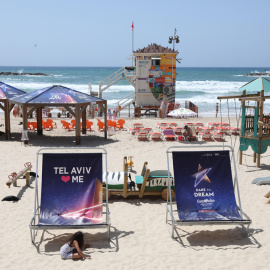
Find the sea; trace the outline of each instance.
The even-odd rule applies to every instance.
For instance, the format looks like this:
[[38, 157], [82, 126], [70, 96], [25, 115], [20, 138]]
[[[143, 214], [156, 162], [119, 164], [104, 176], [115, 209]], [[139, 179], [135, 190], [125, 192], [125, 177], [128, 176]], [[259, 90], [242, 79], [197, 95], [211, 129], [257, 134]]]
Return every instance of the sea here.
[[[216, 115], [216, 104], [219, 102], [219, 115], [228, 116], [236, 116], [240, 113], [241, 103], [236, 99], [224, 100], [220, 103], [217, 99], [218, 96], [228, 96], [241, 94], [240, 87], [258, 77], [248, 76], [244, 76], [251, 72], [261, 72], [270, 71], [269, 67], [226, 68], [180, 67], [176, 67], [176, 103], [180, 103], [180, 106], [184, 106], [185, 101], [190, 101], [196, 105], [199, 109], [199, 116], [208, 117], [212, 117]], [[43, 73], [52, 75], [54, 76], [38, 76], [32, 75], [6, 76], [0, 75], [0, 81], [8, 84], [24, 91], [29, 92], [54, 85], [62, 85], [84, 93], [89, 93], [89, 83], [91, 83], [93, 91], [98, 91], [99, 82], [115, 72], [122, 67], [41, 67], [1, 66], [0, 72], [35, 73]], [[117, 102], [132, 93], [135, 89], [124, 78], [103, 92], [102, 98], [107, 100], [109, 109], [117, 106]], [[270, 103], [266, 100], [265, 107], [265, 113], [270, 113]], [[266, 92], [265, 95], [270, 94]]]

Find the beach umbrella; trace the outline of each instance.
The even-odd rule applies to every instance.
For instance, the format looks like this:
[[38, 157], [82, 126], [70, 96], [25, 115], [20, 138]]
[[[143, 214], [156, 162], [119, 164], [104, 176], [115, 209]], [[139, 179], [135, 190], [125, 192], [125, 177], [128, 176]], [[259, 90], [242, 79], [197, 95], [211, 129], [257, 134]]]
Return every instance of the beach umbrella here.
[[198, 116], [196, 115], [198, 114], [193, 111], [189, 109], [185, 108], [179, 108], [177, 109], [176, 109], [167, 114], [169, 116], [177, 118], [186, 117], [193, 117]]

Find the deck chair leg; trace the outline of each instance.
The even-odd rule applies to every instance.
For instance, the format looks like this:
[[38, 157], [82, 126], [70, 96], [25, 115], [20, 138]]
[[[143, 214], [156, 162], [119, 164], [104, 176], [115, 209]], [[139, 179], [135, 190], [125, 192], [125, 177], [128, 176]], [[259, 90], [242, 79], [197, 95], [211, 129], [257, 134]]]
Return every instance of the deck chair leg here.
[[110, 226], [108, 226], [107, 232], [107, 236], [109, 242], [110, 240]]
[[171, 233], [172, 237], [173, 238], [174, 238], [174, 234], [175, 226], [173, 220], [172, 223], [172, 235]]
[[30, 230], [31, 240], [34, 245], [35, 242], [35, 230], [30, 228]]

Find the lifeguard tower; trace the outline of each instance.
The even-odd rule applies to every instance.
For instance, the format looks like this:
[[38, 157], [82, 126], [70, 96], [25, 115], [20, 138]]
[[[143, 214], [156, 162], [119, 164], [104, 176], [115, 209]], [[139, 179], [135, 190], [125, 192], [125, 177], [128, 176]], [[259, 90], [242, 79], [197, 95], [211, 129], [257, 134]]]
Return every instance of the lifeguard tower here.
[[[153, 115], [157, 116], [157, 112], [160, 108], [161, 102], [165, 101], [170, 104], [169, 111], [174, 109], [175, 101], [176, 64], [176, 61], [181, 62], [177, 59], [178, 51], [153, 43], [141, 49], [134, 51], [133, 54], [135, 65], [123, 67], [99, 83], [99, 91], [97, 92], [92, 91], [91, 83], [89, 86], [90, 94], [102, 98], [102, 93], [108, 88], [122, 79], [125, 79], [135, 88], [133, 92], [118, 102], [116, 110], [117, 113], [133, 104], [135, 117], [139, 117], [142, 115]], [[194, 104], [189, 101], [185, 101], [185, 107], [190, 109], [198, 113], [198, 109]]]
[[146, 113], [152, 111], [157, 111], [160, 107], [161, 103], [163, 100], [169, 103], [175, 103], [175, 92], [176, 70], [176, 64], [178, 51], [155, 44], [152, 44], [144, 48], [133, 52], [134, 54], [136, 66], [136, 76], [135, 99], [135, 116], [140, 116], [142, 112]]

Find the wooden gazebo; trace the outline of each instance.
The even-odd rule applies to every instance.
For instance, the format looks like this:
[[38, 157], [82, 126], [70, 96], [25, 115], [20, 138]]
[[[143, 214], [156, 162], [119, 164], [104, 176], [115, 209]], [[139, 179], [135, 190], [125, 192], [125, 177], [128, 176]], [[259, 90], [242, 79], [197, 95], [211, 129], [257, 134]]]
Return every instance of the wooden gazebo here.
[[26, 92], [23, 91], [9, 85], [2, 82], [0, 82], [0, 110], [1, 108], [4, 112], [5, 120], [5, 135], [7, 140], [11, 139], [10, 138], [10, 113], [14, 105], [15, 104], [10, 104], [9, 101], [12, 98], [25, 94]]
[[82, 115], [82, 133], [86, 135], [86, 109], [88, 105], [92, 104], [97, 104], [100, 108], [104, 115], [104, 121], [105, 125], [104, 134], [105, 139], [107, 139], [107, 101], [66, 87], [59, 85], [56, 85], [49, 87], [19, 96], [8, 101], [12, 104], [17, 104], [22, 106], [23, 116], [23, 129], [27, 131], [28, 123], [28, 116], [36, 110], [37, 116], [37, 134], [42, 136], [42, 109], [45, 107], [64, 107], [69, 113], [75, 117], [76, 121], [76, 128], [75, 132], [76, 140], [76, 145], [79, 145], [81, 141], [80, 136], [80, 118]]

